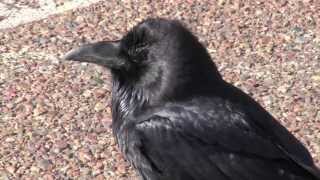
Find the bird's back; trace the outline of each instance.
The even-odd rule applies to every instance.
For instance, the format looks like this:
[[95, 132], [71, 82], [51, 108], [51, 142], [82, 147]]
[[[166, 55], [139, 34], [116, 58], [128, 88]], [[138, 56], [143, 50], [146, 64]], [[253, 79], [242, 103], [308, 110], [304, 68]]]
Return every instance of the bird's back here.
[[[256, 103], [245, 95], [231, 98], [225, 98], [220, 94], [219, 96], [203, 97], [194, 98], [187, 101], [171, 103], [143, 112], [138, 116], [127, 121], [129, 125], [124, 125], [122, 130], [128, 131], [129, 136], [119, 136], [127, 152], [127, 157], [134, 165], [145, 179], [156, 180], [160, 179], [189, 180], [206, 180], [210, 179], [221, 180], [235, 179], [240, 180], [256, 179], [263, 180], [317, 180], [315, 168], [308, 152], [290, 133], [273, 119], [253, 119], [263, 117], [273, 118], [268, 114], [264, 115], [259, 113], [267, 113], [263, 109], [257, 114], [250, 114], [249, 108], [256, 112]], [[260, 121], [265, 121], [268, 127], [259, 126]], [[238, 91], [232, 87], [225, 86], [232, 89], [225, 89], [225, 91]], [[309, 172], [308, 167], [315, 171]], [[289, 140], [282, 143], [283, 139]]]

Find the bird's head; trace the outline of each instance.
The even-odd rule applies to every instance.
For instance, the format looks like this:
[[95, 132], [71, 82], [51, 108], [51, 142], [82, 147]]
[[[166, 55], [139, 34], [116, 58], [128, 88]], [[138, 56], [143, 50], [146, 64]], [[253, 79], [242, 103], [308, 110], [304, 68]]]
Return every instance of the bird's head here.
[[208, 83], [221, 79], [220, 75], [206, 50], [194, 35], [189, 31], [179, 22], [174, 20], [158, 19], [148, 19], [143, 21], [134, 27], [121, 39], [117, 41], [105, 41], [84, 45], [67, 53], [64, 58], [70, 60], [94, 63], [109, 68], [114, 76], [120, 77], [121, 81], [126, 81], [132, 84], [136, 87], [140, 87], [152, 91], [159, 91], [158, 96], [164, 96], [172, 98], [175, 96], [184, 96], [185, 93], [203, 89], [210, 86]]

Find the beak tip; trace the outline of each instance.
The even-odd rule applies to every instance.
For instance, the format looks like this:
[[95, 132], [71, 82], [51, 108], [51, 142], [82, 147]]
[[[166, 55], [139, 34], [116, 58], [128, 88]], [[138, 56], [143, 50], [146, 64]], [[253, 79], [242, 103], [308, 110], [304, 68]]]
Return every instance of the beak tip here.
[[69, 61], [73, 59], [67, 54], [65, 56], [64, 54], [61, 58], [62, 60]]
[[77, 49], [73, 49], [69, 51], [68, 52], [60, 58], [64, 59], [62, 60], [67, 60], [68, 61], [72, 60], [76, 60], [76, 57], [79, 52]]

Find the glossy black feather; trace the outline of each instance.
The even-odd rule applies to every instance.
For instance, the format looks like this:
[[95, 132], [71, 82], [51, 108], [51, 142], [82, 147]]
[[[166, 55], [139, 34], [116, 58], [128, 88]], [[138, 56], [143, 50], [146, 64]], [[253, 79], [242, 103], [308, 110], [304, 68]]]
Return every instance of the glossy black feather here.
[[[113, 77], [112, 102], [113, 132], [120, 148], [126, 158], [135, 168], [142, 179], [147, 180], [307, 180], [320, 180], [320, 174], [306, 148], [286, 129], [282, 126], [263, 108], [254, 100], [237, 88], [224, 81], [220, 75], [206, 50], [192, 34], [180, 22], [161, 19], [149, 19], [142, 22], [135, 27], [120, 41], [120, 45], [116, 55], [112, 53], [113, 58], [107, 57], [102, 61], [100, 57], [107, 56], [101, 48], [89, 56], [100, 58], [91, 61], [111, 69]], [[79, 53], [68, 57], [70, 59], [84, 59], [78, 57]], [[90, 49], [97, 47], [102, 47], [101, 44], [89, 45]], [[112, 45], [103, 43], [103, 47], [119, 47]], [[81, 54], [87, 51], [81, 50]]]
[[[231, 102], [218, 97], [216, 98], [199, 98], [184, 102], [183, 105], [175, 103], [169, 103], [162, 107], [155, 108], [149, 116], [143, 115], [132, 121], [129, 126], [123, 126], [119, 133], [119, 139], [125, 144], [119, 144], [123, 151], [136, 167], [139, 171], [141, 175], [147, 179], [195, 179], [199, 180], [216, 179], [222, 180], [227, 179], [254, 179], [309, 180], [316, 179], [316, 177], [300, 166], [275, 143], [271, 139], [260, 134], [261, 129], [250, 125], [252, 120], [238, 107]], [[128, 131], [126, 134], [122, 131]], [[125, 134], [129, 136], [121, 136]]]

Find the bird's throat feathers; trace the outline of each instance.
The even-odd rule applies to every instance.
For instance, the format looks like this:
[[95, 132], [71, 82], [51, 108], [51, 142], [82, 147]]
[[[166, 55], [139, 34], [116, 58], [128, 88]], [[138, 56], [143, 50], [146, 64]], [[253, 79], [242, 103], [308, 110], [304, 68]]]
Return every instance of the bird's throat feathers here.
[[127, 118], [135, 112], [149, 104], [151, 93], [141, 88], [139, 88], [125, 81], [122, 81], [120, 77], [113, 75], [112, 99], [112, 113], [113, 125], [113, 129], [118, 129], [122, 123], [123, 120]]

